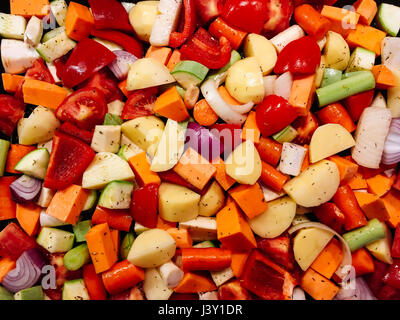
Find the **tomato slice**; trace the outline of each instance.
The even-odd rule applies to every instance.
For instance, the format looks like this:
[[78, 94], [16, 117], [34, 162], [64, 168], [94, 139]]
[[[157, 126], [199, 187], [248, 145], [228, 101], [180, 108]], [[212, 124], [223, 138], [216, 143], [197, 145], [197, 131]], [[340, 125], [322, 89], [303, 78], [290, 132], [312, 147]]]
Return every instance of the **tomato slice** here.
[[74, 124], [81, 129], [90, 130], [94, 129], [95, 126], [103, 123], [105, 115], [107, 111], [107, 104], [104, 95], [99, 89], [93, 87], [80, 89], [68, 96], [56, 110], [56, 117], [63, 121], [68, 121]]
[[110, 72], [106, 70], [102, 69], [86, 81], [84, 83], [80, 88], [87, 87], [93, 87], [99, 89], [104, 95], [107, 103], [117, 100], [123, 100], [123, 95], [118, 86], [118, 82], [114, 75]]
[[95, 156], [95, 152], [87, 144], [80, 140], [71, 136], [58, 132], [54, 135], [51, 155], [47, 172], [44, 182], [44, 186], [51, 189], [61, 190], [78, 181], [82, 176], [84, 172]]
[[53, 84], [55, 83], [54, 79], [49, 70], [42, 59], [37, 59], [34, 63], [32, 67], [26, 72], [25, 78], [30, 78], [46, 82]]
[[156, 99], [156, 95], [158, 91], [158, 87], [149, 88], [138, 90], [131, 92], [122, 112], [121, 117], [124, 120], [129, 120], [145, 116], [149, 116], [154, 114], [153, 110]]
[[36, 243], [34, 238], [29, 237], [17, 224], [12, 222], [5, 227], [0, 233], [0, 256], [9, 257], [14, 260], [17, 260], [21, 254], [25, 251], [36, 247]]
[[4, 94], [0, 94], [0, 131], [8, 136], [11, 136], [18, 122], [24, 115], [25, 108], [25, 104], [21, 100], [14, 97], [10, 95]]

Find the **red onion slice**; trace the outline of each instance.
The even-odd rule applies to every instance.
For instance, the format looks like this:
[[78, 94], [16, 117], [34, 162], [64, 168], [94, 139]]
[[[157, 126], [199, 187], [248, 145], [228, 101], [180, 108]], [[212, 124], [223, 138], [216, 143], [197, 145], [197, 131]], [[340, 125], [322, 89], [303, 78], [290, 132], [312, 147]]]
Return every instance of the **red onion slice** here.
[[30, 177], [26, 175], [24, 175], [10, 184], [10, 190], [12, 199], [14, 202], [22, 204], [33, 201], [36, 201], [40, 194], [42, 185], [41, 181], [35, 178]]
[[4, 278], [2, 284], [6, 289], [14, 293], [27, 288], [31, 287], [37, 283], [41, 275], [42, 268], [45, 264], [44, 258], [40, 254], [37, 249], [33, 248], [26, 251], [20, 256], [16, 262], [16, 268], [8, 272]]
[[130, 65], [138, 59], [137, 57], [130, 53], [122, 50], [115, 50], [117, 51], [113, 51], [113, 52], [116, 56], [115, 60], [108, 65], [108, 67], [119, 80], [122, 80], [126, 78], [128, 74], [130, 67]]

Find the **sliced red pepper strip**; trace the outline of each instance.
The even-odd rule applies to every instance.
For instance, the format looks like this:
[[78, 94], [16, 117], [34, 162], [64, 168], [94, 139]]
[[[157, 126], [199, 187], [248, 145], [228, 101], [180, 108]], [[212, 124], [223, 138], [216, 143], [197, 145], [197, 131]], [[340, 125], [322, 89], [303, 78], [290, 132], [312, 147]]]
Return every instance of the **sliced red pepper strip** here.
[[4, 257], [8, 257], [16, 261], [24, 251], [34, 248], [36, 245], [35, 239], [28, 236], [17, 224], [12, 222], [5, 227], [0, 233], [0, 256]]
[[230, 61], [232, 48], [229, 41], [223, 36], [219, 39], [219, 42], [212, 38], [208, 31], [200, 27], [195, 34], [181, 47], [180, 51], [182, 60], [191, 60], [196, 61], [202, 64], [210, 69], [219, 69], [223, 67]]
[[95, 24], [95, 29], [114, 29], [129, 32], [133, 32], [133, 29], [129, 21], [129, 16], [127, 12], [120, 2], [115, 0], [89, 0], [89, 4], [94, 18]]
[[78, 43], [68, 59], [62, 71], [62, 80], [64, 85], [71, 88], [81, 83], [90, 77], [95, 73], [113, 61], [116, 57], [114, 53], [98, 42], [88, 38], [86, 38]]
[[125, 51], [129, 52], [138, 58], [143, 58], [143, 47], [141, 42], [133, 37], [125, 34], [121, 32], [113, 30], [92, 30], [91, 34], [96, 37], [113, 42], [123, 47]]
[[69, 122], [65, 122], [59, 127], [59, 131], [69, 135], [77, 138], [90, 145], [93, 137], [93, 132], [79, 128], [73, 124]]
[[196, 15], [195, 0], [184, 0], [184, 10], [185, 10], [184, 14], [185, 18], [182, 32], [172, 32], [170, 36], [169, 42], [169, 46], [175, 48], [180, 47], [189, 37], [193, 35], [196, 27]]
[[92, 148], [85, 143], [78, 139], [56, 131], [53, 141], [52, 150], [46, 176], [44, 182], [44, 186], [51, 189], [61, 190], [78, 181], [95, 156], [95, 153]]

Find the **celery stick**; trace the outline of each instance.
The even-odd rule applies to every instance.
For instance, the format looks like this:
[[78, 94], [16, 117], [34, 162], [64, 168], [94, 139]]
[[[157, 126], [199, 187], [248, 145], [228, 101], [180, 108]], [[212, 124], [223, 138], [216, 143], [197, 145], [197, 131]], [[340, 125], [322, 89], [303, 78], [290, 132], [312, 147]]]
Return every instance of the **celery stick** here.
[[349, 245], [351, 251], [353, 252], [363, 247], [368, 244], [378, 240], [383, 239], [386, 235], [385, 229], [382, 223], [377, 219], [371, 219], [366, 226], [356, 229], [347, 233], [342, 236]]
[[342, 78], [342, 71], [330, 68], [326, 68], [324, 72], [324, 75], [321, 87], [325, 87], [333, 83], [340, 81]]
[[316, 91], [320, 107], [322, 107], [346, 98], [353, 95], [375, 88], [375, 79], [371, 71], [363, 71], [362, 73], [353, 76], [349, 78], [345, 79], [339, 81], [322, 88], [320, 88]]
[[346, 72], [342, 75], [342, 79], [347, 79], [357, 75], [359, 75], [365, 72], [366, 71], [354, 71], [352, 72]]
[[90, 258], [89, 252], [87, 244], [82, 244], [70, 250], [65, 254], [64, 259], [64, 264], [67, 269], [71, 271], [74, 271], [79, 269], [84, 265], [89, 262]]
[[0, 177], [3, 176], [6, 162], [9, 148], [10, 146], [10, 142], [5, 140], [0, 139]]

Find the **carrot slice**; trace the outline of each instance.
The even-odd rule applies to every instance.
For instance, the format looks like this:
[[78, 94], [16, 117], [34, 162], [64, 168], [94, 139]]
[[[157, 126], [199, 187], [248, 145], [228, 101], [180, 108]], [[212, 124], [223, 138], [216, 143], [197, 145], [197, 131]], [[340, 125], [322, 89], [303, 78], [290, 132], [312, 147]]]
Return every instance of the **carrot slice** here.
[[217, 121], [219, 117], [218, 116], [204, 98], [196, 103], [193, 110], [193, 114], [194, 118], [200, 125], [205, 126], [209, 126], [213, 125]]

